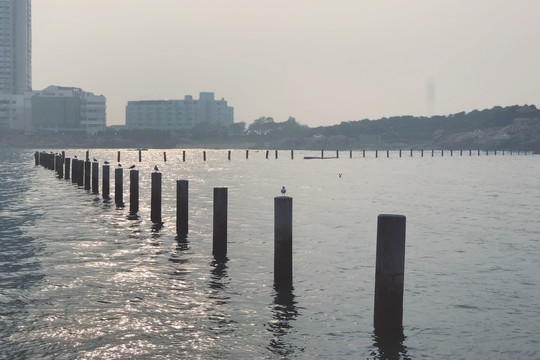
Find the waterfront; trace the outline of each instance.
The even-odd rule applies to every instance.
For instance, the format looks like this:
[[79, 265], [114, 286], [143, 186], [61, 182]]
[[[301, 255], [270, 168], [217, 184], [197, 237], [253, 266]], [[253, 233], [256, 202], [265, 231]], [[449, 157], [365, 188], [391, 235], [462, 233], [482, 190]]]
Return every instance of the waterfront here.
[[[140, 220], [127, 220], [128, 208], [120, 209], [33, 164], [33, 150], [1, 150], [0, 155], [0, 247], [1, 356], [8, 358], [189, 358], [212, 359], [271, 358], [380, 358], [385, 348], [375, 340], [372, 328], [376, 222], [379, 213], [395, 213], [407, 216], [404, 315], [404, 339], [398, 350], [402, 358], [502, 359], [539, 357], [540, 319], [540, 224], [540, 163], [537, 156], [426, 156], [385, 156], [361, 158], [361, 152], [326, 161], [300, 159], [318, 152], [296, 152], [294, 161], [282, 151], [278, 159], [265, 159], [264, 151], [250, 151], [249, 161], [242, 150], [234, 150], [230, 162], [224, 150], [207, 150], [208, 161], [202, 162], [202, 150], [188, 150], [186, 162], [182, 162], [180, 150], [167, 150], [167, 162], [163, 163], [163, 150], [143, 151], [143, 163], [138, 163], [138, 152], [121, 150], [124, 168], [135, 163], [141, 174]], [[294, 292], [290, 299], [278, 298], [273, 289], [273, 199], [284, 184], [294, 200]], [[211, 255], [212, 187], [229, 187], [229, 261], [222, 265], [214, 263]], [[175, 238], [176, 179], [190, 180], [190, 230], [186, 242]], [[163, 228], [154, 231], [150, 222], [150, 172], [157, 163], [163, 174]], [[90, 156], [115, 165], [117, 150], [90, 150]], [[66, 150], [66, 156], [85, 157], [84, 150]], [[130, 177], [125, 170], [125, 185]]]

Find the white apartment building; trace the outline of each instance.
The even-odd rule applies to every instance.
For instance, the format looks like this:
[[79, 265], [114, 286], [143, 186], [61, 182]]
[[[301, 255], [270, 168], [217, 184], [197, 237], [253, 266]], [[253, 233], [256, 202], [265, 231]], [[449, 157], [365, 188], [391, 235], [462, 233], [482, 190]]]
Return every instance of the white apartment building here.
[[219, 124], [227, 126], [234, 124], [234, 111], [233, 107], [227, 105], [227, 101], [223, 99], [215, 101], [213, 92], [201, 92], [198, 100], [193, 98], [191, 95], [186, 95], [183, 100], [161, 100], [129, 101], [126, 107], [126, 127], [129, 129], [161, 129], [165, 130], [186, 129], [190, 129], [199, 124]]
[[24, 92], [32, 89], [31, 63], [31, 0], [0, 0], [0, 95], [23, 95]]

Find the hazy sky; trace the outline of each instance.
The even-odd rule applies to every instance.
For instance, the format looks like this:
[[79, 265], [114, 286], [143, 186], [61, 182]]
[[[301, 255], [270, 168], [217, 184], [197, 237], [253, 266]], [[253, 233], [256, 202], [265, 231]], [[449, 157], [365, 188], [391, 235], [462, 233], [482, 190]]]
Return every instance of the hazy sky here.
[[214, 91], [216, 98], [225, 98], [235, 109], [235, 122], [250, 122], [261, 116], [272, 116], [277, 121], [285, 121], [290, 115], [308, 126], [336, 124], [345, 121], [399, 115], [420, 115], [443, 114], [517, 104], [534, 104], [540, 107], [540, 0], [402, 0], [398, 1], [360, 0], [267, 0], [33, 0], [33, 89], [41, 89], [49, 85], [72, 86], [107, 96], [107, 124], [124, 124], [127, 100], [178, 99], [204, 91]]

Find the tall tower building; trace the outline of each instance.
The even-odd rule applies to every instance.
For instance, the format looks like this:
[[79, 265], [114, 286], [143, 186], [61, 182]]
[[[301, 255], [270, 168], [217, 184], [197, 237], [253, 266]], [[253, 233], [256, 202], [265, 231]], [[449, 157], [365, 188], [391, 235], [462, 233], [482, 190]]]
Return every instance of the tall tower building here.
[[27, 90], [32, 90], [31, 77], [31, 0], [0, 0], [0, 95], [22, 95]]

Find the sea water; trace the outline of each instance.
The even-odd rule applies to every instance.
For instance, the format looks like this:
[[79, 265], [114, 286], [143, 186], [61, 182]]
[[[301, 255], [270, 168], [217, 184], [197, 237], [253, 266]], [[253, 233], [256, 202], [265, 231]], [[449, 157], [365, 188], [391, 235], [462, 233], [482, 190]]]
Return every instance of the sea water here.
[[[181, 150], [167, 150], [167, 162], [163, 162], [163, 150], [143, 151], [140, 164], [137, 151], [121, 150], [126, 206], [122, 208], [55, 176], [54, 172], [34, 165], [33, 150], [0, 150], [0, 358], [13, 359], [315, 359], [437, 359], [540, 359], [540, 158], [534, 155], [457, 153], [402, 153], [366, 153], [365, 159], [360, 151], [340, 153], [339, 159], [303, 160], [304, 156], [320, 156], [320, 152], [296, 151], [292, 160], [289, 151], [269, 152], [251, 150], [246, 160], [245, 151], [233, 150], [229, 162], [226, 150], [206, 150], [208, 161], [203, 161], [203, 150], [187, 150], [184, 163]], [[377, 216], [383, 213], [407, 216], [403, 338], [389, 343], [373, 334], [373, 307]], [[275, 292], [273, 286], [273, 199], [284, 185], [293, 200], [294, 291], [286, 295]], [[219, 264], [212, 260], [212, 199], [214, 187], [228, 187], [228, 261]], [[180, 179], [189, 180], [189, 232], [187, 238], [177, 238], [175, 229], [176, 183]], [[150, 220], [150, 178], [155, 164], [163, 174], [162, 227], [154, 227]], [[129, 165], [140, 171], [140, 218], [129, 219]], [[111, 162], [111, 175], [116, 165], [117, 149], [90, 149], [90, 158]], [[66, 157], [85, 158], [85, 150], [67, 150]], [[111, 176], [111, 195], [114, 200], [114, 176]]]

